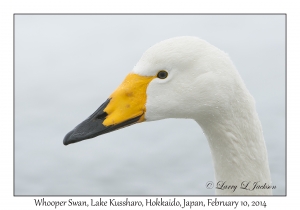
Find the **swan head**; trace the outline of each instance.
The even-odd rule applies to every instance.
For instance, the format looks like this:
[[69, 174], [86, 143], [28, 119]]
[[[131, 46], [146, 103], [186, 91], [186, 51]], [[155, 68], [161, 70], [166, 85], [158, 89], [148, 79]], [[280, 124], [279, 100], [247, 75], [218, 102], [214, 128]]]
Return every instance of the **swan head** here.
[[212, 114], [216, 115], [227, 107], [231, 100], [235, 95], [237, 89], [243, 89], [243, 84], [229, 57], [223, 52], [205, 41], [195, 37], [176, 37], [158, 43], [151, 47], [146, 51], [133, 69], [128, 75], [123, 82], [93, 114], [67, 134], [64, 139], [64, 144], [66, 145], [84, 140], [128, 126], [140, 122], [158, 120], [168, 118], [183, 118], [200, 119], [204, 121], [208, 120]]

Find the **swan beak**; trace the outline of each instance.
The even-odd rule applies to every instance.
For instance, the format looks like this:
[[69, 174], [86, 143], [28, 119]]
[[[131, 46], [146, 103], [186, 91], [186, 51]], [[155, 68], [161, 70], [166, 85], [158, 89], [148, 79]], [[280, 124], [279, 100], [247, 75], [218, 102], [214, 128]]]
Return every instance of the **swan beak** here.
[[96, 136], [100, 135], [117, 130], [121, 128], [145, 121], [144, 114], [146, 111], [145, 105], [146, 103], [146, 91], [147, 87], [150, 82], [154, 77], [152, 76], [142, 76], [135, 74], [129, 74], [123, 82], [99, 108], [89, 117], [84, 121], [78, 125], [71, 131], [66, 135], [63, 141], [64, 145], [75, 143], [80, 141], [96, 137]]

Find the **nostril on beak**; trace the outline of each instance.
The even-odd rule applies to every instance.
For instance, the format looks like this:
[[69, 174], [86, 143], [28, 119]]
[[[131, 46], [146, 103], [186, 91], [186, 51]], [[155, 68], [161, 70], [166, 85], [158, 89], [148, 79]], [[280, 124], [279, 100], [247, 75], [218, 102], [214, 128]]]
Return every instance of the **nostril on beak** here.
[[107, 115], [107, 113], [105, 112], [102, 113], [96, 116], [96, 119], [103, 119], [104, 120]]

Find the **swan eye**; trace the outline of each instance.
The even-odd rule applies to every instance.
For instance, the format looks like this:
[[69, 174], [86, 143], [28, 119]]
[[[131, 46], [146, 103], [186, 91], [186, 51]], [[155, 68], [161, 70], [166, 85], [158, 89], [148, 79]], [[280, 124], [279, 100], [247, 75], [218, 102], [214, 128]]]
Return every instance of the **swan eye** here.
[[167, 78], [168, 74], [169, 73], [163, 70], [161, 72], [160, 70], [157, 74], [157, 77], [161, 79], [163, 79]]

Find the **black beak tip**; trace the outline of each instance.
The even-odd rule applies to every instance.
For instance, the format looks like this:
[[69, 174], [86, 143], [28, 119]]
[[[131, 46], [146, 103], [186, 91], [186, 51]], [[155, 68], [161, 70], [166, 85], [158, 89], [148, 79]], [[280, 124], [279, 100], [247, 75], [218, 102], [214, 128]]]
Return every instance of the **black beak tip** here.
[[117, 124], [113, 125], [105, 126], [103, 123], [107, 114], [104, 110], [108, 103], [109, 103], [110, 99], [109, 99], [104, 103], [88, 118], [84, 121], [78, 125], [64, 137], [63, 142], [64, 145], [67, 145], [78, 142], [88, 139], [110, 132], [135, 124], [139, 120], [142, 115], [129, 119]]
[[73, 131], [70, 131], [64, 138], [63, 143], [65, 146], [69, 144], [73, 143], [71, 139], [72, 138], [70, 138], [73, 133]]

